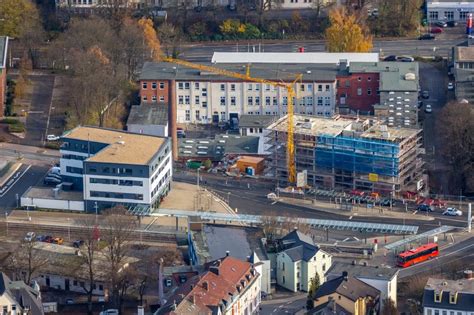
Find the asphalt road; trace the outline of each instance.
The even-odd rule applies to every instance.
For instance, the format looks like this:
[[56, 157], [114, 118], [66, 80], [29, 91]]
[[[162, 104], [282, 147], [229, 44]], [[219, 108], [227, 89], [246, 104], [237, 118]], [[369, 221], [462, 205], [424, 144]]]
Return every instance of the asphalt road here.
[[29, 76], [29, 80], [31, 80], [33, 85], [33, 90], [31, 98], [32, 98], [30, 107], [26, 121], [26, 130], [27, 130], [25, 138], [20, 141], [21, 144], [38, 146], [43, 145], [46, 136], [48, 124], [54, 84], [54, 76], [50, 75], [42, 75], [38, 76]]
[[35, 185], [40, 182], [48, 170], [48, 167], [44, 166], [34, 165], [31, 166], [27, 165], [23, 165], [22, 168], [23, 171], [22, 174], [9, 189], [9, 190], [0, 195], [0, 211], [4, 212], [8, 212], [16, 207], [17, 200], [16, 195], [21, 196], [30, 186]]
[[[261, 44], [254, 42], [241, 41], [237, 43], [223, 42], [225, 43], [186, 44], [181, 47], [182, 52], [180, 58], [192, 61], [210, 61], [213, 52], [250, 52], [254, 51], [271, 52], [296, 52], [299, 47], [303, 46], [306, 52], [325, 52], [325, 40], [311, 40], [309, 41], [283, 41], [265, 42]], [[383, 56], [392, 55], [409, 55], [432, 56], [434, 54], [447, 57], [452, 46], [464, 41], [460, 39], [447, 39], [427, 40], [405, 39], [399, 40], [375, 40], [372, 51], [381, 53]]]
[[266, 300], [261, 302], [259, 315], [283, 315], [294, 314], [298, 311], [306, 307], [306, 293], [299, 293], [297, 295], [282, 299], [270, 300]]

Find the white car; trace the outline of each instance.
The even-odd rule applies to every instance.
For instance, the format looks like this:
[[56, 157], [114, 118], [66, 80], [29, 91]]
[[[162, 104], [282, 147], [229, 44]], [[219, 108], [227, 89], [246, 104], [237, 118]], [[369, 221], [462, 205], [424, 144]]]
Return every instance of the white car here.
[[61, 138], [59, 136], [51, 135], [47, 135], [47, 138], [46, 136], [47, 141], [57, 141]]
[[28, 242], [32, 242], [35, 238], [35, 233], [33, 232], [28, 232], [25, 237], [24, 240]]
[[431, 104], [430, 106], [429, 104], [425, 106], [425, 112], [428, 113], [432, 113], [432, 109]]
[[448, 90], [454, 90], [454, 84], [451, 82], [449, 82], [448, 85]]
[[100, 315], [118, 315], [119, 313], [117, 309], [110, 309], [100, 312]]
[[448, 208], [441, 214], [451, 216], [462, 216], [462, 211], [458, 210], [455, 208]]

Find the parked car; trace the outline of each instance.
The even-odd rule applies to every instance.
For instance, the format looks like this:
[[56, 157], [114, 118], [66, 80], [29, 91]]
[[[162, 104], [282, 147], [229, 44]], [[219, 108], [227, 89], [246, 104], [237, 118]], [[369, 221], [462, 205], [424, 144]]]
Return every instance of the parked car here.
[[119, 313], [117, 309], [110, 309], [100, 312], [100, 315], [118, 315]]
[[48, 176], [44, 178], [44, 184], [47, 185], [56, 185], [61, 183], [62, 181], [54, 177], [52, 177]]
[[436, 24], [436, 26], [444, 28], [448, 26], [448, 24], [446, 22], [442, 21], [438, 21], [434, 23], [435, 26]]
[[443, 29], [438, 27], [433, 27], [430, 32], [433, 34], [439, 34], [443, 32]]
[[448, 85], [448, 90], [451, 90], [449, 91], [454, 90], [454, 86], [453, 82], [449, 82]]
[[397, 59], [397, 61], [404, 62], [414, 62], [414, 58], [410, 56], [399, 56], [395, 59]]
[[417, 39], [422, 40], [434, 40], [436, 38], [435, 35], [431, 34], [427, 33], [429, 34], [424, 34], [418, 37], [420, 38]]
[[426, 204], [420, 204], [417, 208], [418, 211], [432, 212], [434, 210], [431, 208], [432, 207]]
[[382, 60], [385, 61], [395, 61], [397, 60], [397, 56], [395, 55], [390, 55], [386, 57]]
[[469, 34], [467, 37], [469, 39], [474, 39], [474, 35]]
[[50, 134], [52, 135], [47, 135], [46, 139], [48, 140], [46, 141], [57, 141], [61, 138], [58, 136], [57, 136]]
[[462, 216], [462, 211], [459, 210], [455, 208], [448, 208], [441, 214], [451, 216]]
[[454, 21], [448, 21], [447, 24], [448, 27], [456, 27], [458, 24], [458, 22]]
[[71, 305], [75, 303], [74, 300], [75, 299], [69, 298], [65, 300], [66, 304]]
[[33, 232], [28, 232], [24, 238], [24, 240], [28, 242], [32, 242], [35, 238], [35, 233]]
[[82, 240], [75, 240], [73, 243], [73, 247], [78, 248], [79, 248], [84, 245], [84, 241]]
[[425, 110], [423, 110], [427, 113], [432, 113], [432, 109], [431, 105], [427, 104], [425, 107]]
[[60, 175], [60, 167], [55, 166], [53, 167], [49, 170], [49, 173]]
[[425, 91], [427, 90], [424, 91], [423, 90], [421, 95], [423, 99], [428, 99], [429, 97], [429, 91]]
[[47, 174], [46, 177], [58, 179], [60, 181], [62, 181], [62, 179], [60, 175], [55, 173], [50, 172], [50, 173]]
[[51, 243], [52, 239], [52, 237], [48, 235], [40, 235], [36, 237], [36, 240], [42, 242]]
[[177, 137], [180, 138], [186, 138], [186, 136], [185, 131], [181, 128], [177, 128]]
[[51, 243], [61, 245], [65, 242], [64, 241], [63, 239], [59, 237], [54, 237], [56, 238], [53, 238]]

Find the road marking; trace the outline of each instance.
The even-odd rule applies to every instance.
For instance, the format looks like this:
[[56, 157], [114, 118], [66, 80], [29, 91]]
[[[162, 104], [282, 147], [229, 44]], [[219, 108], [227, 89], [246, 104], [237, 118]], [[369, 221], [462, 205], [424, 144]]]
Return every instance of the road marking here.
[[45, 112], [43, 111], [28, 111], [28, 114], [42, 114]]
[[19, 176], [18, 177], [7, 189], [1, 196], [0, 194], [0, 198], [5, 196], [8, 192], [23, 176], [29, 169], [31, 166], [32, 165], [28, 165], [28, 166], [24, 172]]

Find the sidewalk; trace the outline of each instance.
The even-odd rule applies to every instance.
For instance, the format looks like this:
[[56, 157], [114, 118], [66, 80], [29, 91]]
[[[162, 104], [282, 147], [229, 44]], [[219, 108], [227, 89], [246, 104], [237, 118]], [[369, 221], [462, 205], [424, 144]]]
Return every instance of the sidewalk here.
[[406, 212], [390, 211], [388, 207], [367, 208], [367, 204], [357, 205], [352, 205], [352, 210], [345, 210], [341, 209], [341, 204], [330, 203], [314, 199], [308, 200], [286, 197], [280, 197], [277, 202], [285, 203], [291, 205], [296, 205], [312, 209], [333, 213], [350, 217], [384, 217], [388, 218], [411, 219], [430, 221], [434, 220], [434, 218], [426, 215], [415, 214], [410, 211]]
[[9, 143], [0, 143], [0, 149], [4, 149], [16, 151], [19, 153], [23, 153], [38, 154], [51, 157], [58, 158], [60, 157], [60, 153], [58, 150], [54, 150], [45, 148], [30, 146], [17, 144]]

